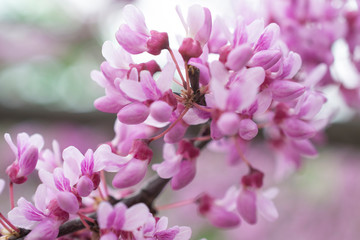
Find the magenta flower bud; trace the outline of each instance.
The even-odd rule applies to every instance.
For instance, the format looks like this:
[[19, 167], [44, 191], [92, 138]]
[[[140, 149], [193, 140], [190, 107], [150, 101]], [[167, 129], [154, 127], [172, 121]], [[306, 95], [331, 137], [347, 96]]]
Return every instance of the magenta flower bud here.
[[258, 133], [258, 128], [256, 123], [250, 119], [244, 119], [240, 121], [239, 126], [239, 136], [245, 140], [250, 140], [254, 138]]
[[271, 84], [270, 87], [272, 91], [273, 95], [273, 99], [277, 100], [278, 101], [289, 101], [297, 98], [302, 95], [305, 91], [305, 87], [302, 85], [292, 81], [283, 80], [279, 81], [276, 81]]
[[250, 224], [254, 224], [257, 222], [256, 207], [256, 194], [255, 192], [245, 188], [240, 191], [236, 204], [237, 205], [237, 209], [240, 214], [244, 220]]
[[201, 46], [199, 42], [191, 38], [185, 38], [182, 43], [179, 49], [179, 53], [181, 54], [185, 62], [189, 61], [190, 58], [198, 58], [202, 54], [202, 50]]
[[237, 71], [244, 67], [251, 58], [253, 55], [253, 51], [251, 47], [247, 45], [240, 45], [234, 49], [228, 54], [226, 64], [227, 67], [235, 71]]
[[147, 169], [148, 162], [147, 161], [139, 160], [134, 158], [127, 164], [122, 168], [119, 171], [115, 176], [112, 182], [113, 186], [117, 188], [125, 188], [130, 187], [140, 182], [145, 176]]
[[217, 126], [223, 135], [227, 135], [230, 136], [234, 135], [238, 132], [240, 119], [239, 118], [237, 114], [233, 112], [228, 112], [221, 114], [221, 115], [217, 122]]
[[148, 107], [145, 105], [141, 103], [136, 102], [127, 105], [120, 110], [117, 115], [118, 118], [120, 122], [127, 124], [139, 124], [145, 121], [148, 116], [150, 112]]
[[190, 183], [194, 178], [196, 173], [196, 165], [195, 161], [189, 160], [183, 160], [180, 164], [178, 173], [174, 175], [171, 181], [171, 186], [173, 190], [178, 190], [184, 187]]
[[88, 177], [86, 176], [82, 176], [79, 180], [76, 187], [79, 195], [82, 197], [86, 197], [87, 196], [93, 191], [94, 187], [93, 181]]
[[56, 194], [56, 198], [60, 208], [66, 212], [73, 214], [77, 213], [79, 209], [79, 203], [77, 198], [73, 193], [69, 192], [59, 192]]
[[157, 72], [162, 70], [161, 69], [160, 67], [155, 60], [151, 60], [149, 61], [143, 64], [145, 64], [145, 69], [143, 70], [148, 70], [152, 76], [153, 75]]
[[157, 121], [162, 122], [166, 122], [170, 119], [173, 109], [170, 105], [163, 101], [154, 101], [150, 106], [150, 115]]
[[161, 33], [154, 30], [151, 30], [150, 33], [150, 37], [147, 41], [147, 48], [148, 48], [147, 52], [154, 55], [159, 55], [163, 49], [168, 49], [169, 47], [168, 33], [164, 32]]
[[249, 61], [247, 65], [247, 66], [252, 67], [257, 67], [257, 66], [261, 67], [266, 70], [270, 68], [274, 65], [281, 59], [282, 55], [283, 54], [279, 51], [281, 50], [275, 50], [271, 49], [269, 50], [265, 50], [255, 53], [254, 55]]
[[178, 147], [177, 154], [182, 155], [186, 159], [194, 159], [198, 157], [200, 153], [200, 150], [194, 146], [194, 144], [188, 141], [184, 140], [182, 140], [181, 142], [180, 140]]
[[153, 153], [152, 149], [150, 147], [149, 149], [148, 143], [147, 143], [143, 140], [139, 139], [135, 139], [137, 140], [134, 140], [131, 148], [129, 153], [134, 155], [134, 158], [145, 161], [146, 160], [150, 161], [152, 159]]
[[307, 139], [312, 137], [316, 134], [316, 130], [313, 126], [306, 122], [295, 118], [289, 118], [284, 121], [283, 125], [283, 129], [286, 135], [293, 138], [298, 139]]
[[241, 181], [244, 186], [248, 187], [252, 187], [261, 188], [263, 184], [263, 182], [264, 174], [260, 171], [256, 169], [252, 168], [251, 167], [250, 173], [242, 177]]

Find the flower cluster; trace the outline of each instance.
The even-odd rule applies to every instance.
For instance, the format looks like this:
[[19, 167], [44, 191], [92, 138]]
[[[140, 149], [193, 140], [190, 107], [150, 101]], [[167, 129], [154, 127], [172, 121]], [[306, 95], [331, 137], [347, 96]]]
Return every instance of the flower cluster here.
[[[207, 143], [211, 142], [211, 149], [226, 150], [228, 160], [223, 163], [231, 167], [239, 165], [246, 169], [246, 174], [239, 173], [224, 191], [225, 197], [218, 198], [200, 190], [197, 197], [188, 202], [196, 205], [200, 214], [216, 227], [227, 228], [238, 226], [242, 220], [255, 225], [259, 214], [271, 222], [279, 216], [272, 199], [278, 194], [275, 188], [264, 190], [264, 185], [275, 177], [281, 178], [300, 165], [303, 156], [316, 156], [317, 152], [312, 140], [327, 124], [329, 119], [318, 115], [327, 99], [318, 88], [329, 73], [329, 66], [333, 61], [330, 49], [335, 40], [346, 35], [341, 32], [335, 34], [331, 29], [334, 23], [340, 24], [335, 16], [336, 9], [327, 2], [321, 7], [325, 12], [307, 12], [308, 8], [315, 9], [317, 5], [302, 5], [297, 1], [291, 1], [282, 5], [285, 12], [269, 12], [272, 20], [267, 23], [262, 19], [248, 19], [241, 17], [227, 21], [219, 16], [213, 21], [210, 9], [197, 5], [190, 6], [186, 19], [178, 6], [176, 10], [187, 34], [178, 38], [178, 44], [170, 42], [168, 33], [148, 29], [143, 13], [133, 5], [127, 5], [123, 12], [125, 23], [121, 25], [116, 33], [117, 44], [109, 41], [103, 43], [102, 52], [105, 59], [99, 71], [93, 70], [91, 78], [105, 90], [105, 95], [97, 99], [94, 104], [98, 110], [117, 115], [115, 126], [115, 138], [83, 153], [73, 146], [66, 147], [61, 153], [59, 145], [54, 141], [52, 150], [43, 148], [43, 138], [39, 135], [28, 136], [25, 132], [18, 135], [16, 146], [7, 133], [5, 138], [16, 157], [14, 162], [6, 170], [10, 180], [12, 210], [8, 214], [9, 221], [0, 215], [4, 235], [21, 235], [20, 228], [31, 230], [25, 239], [54, 239], [62, 234], [58, 228], [66, 222], [78, 218], [88, 231], [80, 234], [86, 239], [97, 236], [101, 239], [142, 239], [185, 240], [191, 237], [191, 228], [175, 226], [168, 228], [168, 218], [155, 216], [154, 212], [165, 208], [153, 208], [153, 201], [169, 180], [172, 190], [179, 190], [189, 185], [197, 175], [197, 170], [202, 167], [198, 162], [201, 151]], [[258, 139], [264, 140], [273, 153], [275, 174], [271, 174], [263, 167], [245, 153]], [[12, 184], [23, 184], [35, 169], [41, 181], [34, 196], [35, 205], [24, 198], [20, 198], [15, 208]], [[162, 182], [157, 189], [152, 188], [143, 190], [132, 198], [135, 186], [144, 179], [151, 168]], [[153, 160], [153, 142], [163, 142], [163, 161]], [[150, 62], [134, 62], [132, 56], [136, 54], [149, 54], [154, 57]], [[347, 12], [348, 23], [354, 29], [360, 27], [357, 15]], [[347, 34], [346, 38], [352, 43], [351, 51], [355, 56], [358, 34]], [[106, 181], [106, 173], [113, 173], [112, 185], [116, 190], [110, 188]], [[305, 24], [309, 21], [322, 23], [320, 32], [318, 26]], [[166, 56], [166, 64], [160, 65], [159, 56]], [[325, 36], [326, 40], [324, 44], [319, 36]], [[126, 203], [125, 199], [132, 199], [132, 203]], [[227, 174], [219, 173], [222, 178]]]

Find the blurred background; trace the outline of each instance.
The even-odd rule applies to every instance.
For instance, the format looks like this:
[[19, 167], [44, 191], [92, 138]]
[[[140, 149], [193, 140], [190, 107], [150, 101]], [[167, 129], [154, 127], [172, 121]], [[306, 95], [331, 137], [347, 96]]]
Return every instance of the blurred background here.
[[[91, 70], [98, 69], [102, 61], [101, 46], [105, 40], [115, 40], [114, 34], [121, 23], [121, 14], [123, 6], [130, 3], [139, 7], [144, 13], [148, 27], [169, 32], [172, 39], [176, 38], [172, 33], [185, 33], [175, 11], [175, 5], [179, 3], [184, 12], [189, 5], [196, 2], [210, 8], [212, 15], [230, 13], [232, 6], [229, 1], [197, 1], [95, 0], [91, 1], [79, 0], [36, 0], [0, 0], [0, 150], [2, 154], [0, 162], [0, 178], [6, 179], [5, 169], [13, 160], [12, 152], [1, 136], [8, 131], [14, 138], [18, 132], [39, 133], [44, 136], [47, 148], [50, 148], [52, 139], [58, 139], [61, 149], [73, 144], [83, 152], [113, 138], [113, 123], [116, 116], [96, 111], [92, 102], [105, 93], [90, 78]], [[241, 239], [245, 240], [272, 239], [276, 240], [287, 239], [297, 240], [310, 239], [338, 239], [351, 240], [360, 239], [360, 208], [358, 204], [360, 200], [360, 154], [358, 150], [360, 145], [360, 127], [356, 113], [350, 110], [330, 88], [328, 97], [337, 114], [335, 123], [326, 130], [327, 143], [320, 147], [320, 153], [317, 159], [306, 160], [303, 166], [296, 175], [289, 178], [279, 185], [280, 193], [275, 203], [279, 209], [280, 219], [273, 223], [262, 221], [253, 227], [245, 224], [238, 229], [229, 231], [216, 230], [199, 217], [195, 216], [189, 220], [188, 215], [195, 213], [195, 207], [187, 206], [163, 213], [170, 216], [170, 224], [188, 225], [195, 229], [194, 239]], [[334, 65], [338, 72], [353, 82], [360, 80], [358, 75], [351, 75], [343, 62], [349, 61], [343, 43], [339, 41], [333, 51], [336, 58]], [[192, 189], [186, 188], [172, 196], [168, 192], [159, 202], [169, 202], [178, 198], [183, 199], [190, 198]], [[21, 196], [31, 197], [34, 189], [21, 185], [15, 187], [15, 200]], [[1, 204], [0, 211], [7, 212], [9, 208], [7, 187], [0, 197]], [[197, 178], [210, 174], [211, 169], [201, 171]], [[222, 183], [213, 182], [218, 188], [220, 196]], [[34, 178], [32, 183], [39, 181]]]

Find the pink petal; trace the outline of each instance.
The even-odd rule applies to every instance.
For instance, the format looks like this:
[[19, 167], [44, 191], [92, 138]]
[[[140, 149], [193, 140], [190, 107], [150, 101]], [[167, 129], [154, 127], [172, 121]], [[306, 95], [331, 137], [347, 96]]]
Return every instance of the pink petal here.
[[114, 234], [116, 233], [110, 232], [108, 233], [104, 234], [106, 235], [101, 235], [101, 236], [100, 240], [116, 240], [120, 239]]
[[78, 193], [81, 197], [85, 197], [89, 195], [94, 189], [94, 185], [91, 179], [90, 178], [86, 176], [82, 176], [79, 180], [76, 187], [78, 191]]
[[237, 114], [232, 112], [228, 112], [221, 114], [221, 115], [217, 122], [217, 125], [223, 135], [226, 135], [231, 136], [236, 134], [239, 128], [239, 124], [240, 120]]
[[55, 221], [51, 219], [48, 219], [41, 222], [26, 236], [26, 240], [54, 240], [57, 238], [59, 231], [60, 222]]
[[26, 200], [24, 199], [26, 198], [21, 197], [18, 201], [18, 207], [19, 207], [21, 211], [23, 216], [25, 216], [25, 218], [31, 221], [40, 221], [44, 219], [45, 217], [44, 213], [43, 213], [37, 209], [34, 205]]
[[180, 121], [167, 133], [166, 133], [164, 137], [164, 141], [167, 143], [174, 143], [178, 142], [183, 138], [188, 127], [188, 125], [181, 121]]
[[269, 49], [278, 38], [280, 33], [280, 29], [278, 25], [274, 23], [272, 23], [267, 26], [255, 45], [254, 48], [255, 51], [260, 51], [264, 50]]
[[196, 36], [197, 33], [203, 25], [204, 23], [205, 17], [205, 13], [204, 8], [197, 4], [196, 4], [194, 5], [193, 5], [188, 9], [187, 22], [189, 30], [189, 35], [193, 37]]
[[269, 221], [273, 221], [277, 219], [279, 215], [277, 210], [273, 202], [272, 201], [261, 194], [259, 194], [257, 200], [257, 204], [259, 211], [259, 212], [265, 219]]
[[12, 140], [10, 134], [6, 133], [4, 135], [5, 140], [8, 144], [12, 150], [15, 155], [17, 156], [18, 154], [18, 150], [17, 145], [16, 147]]
[[163, 101], [156, 101], [152, 103], [150, 107], [150, 115], [156, 120], [160, 122], [165, 122], [169, 121], [172, 113], [173, 109], [170, 105]]
[[113, 210], [113, 208], [110, 203], [106, 201], [102, 201], [99, 206], [97, 210], [97, 220], [99, 224], [101, 230], [102, 229], [106, 229], [109, 224], [108, 221], [108, 217], [111, 213]]
[[55, 169], [53, 173], [53, 177], [55, 184], [56, 188], [60, 191], [71, 191], [71, 188], [69, 179], [64, 176], [64, 173], [62, 168], [59, 167]]
[[66, 212], [73, 214], [77, 213], [79, 209], [79, 204], [78, 200], [74, 194], [70, 192], [59, 192], [56, 194], [56, 198], [60, 208]]
[[119, 44], [127, 51], [132, 54], [138, 54], [147, 51], [146, 42], [148, 38], [149, 37], [141, 33], [135, 31], [131, 29], [128, 25], [124, 24], [122, 24], [116, 34], [116, 38]]
[[290, 52], [283, 62], [283, 70], [282, 74], [277, 78], [282, 79], [286, 79], [284, 78], [290, 79], [294, 77], [295, 75], [299, 70], [301, 66], [302, 62], [300, 55], [296, 53], [292, 52]]
[[97, 99], [96, 99], [94, 103], [94, 107], [100, 111], [108, 113], [116, 113], [121, 109], [122, 105], [114, 97], [114, 95], [110, 96], [104, 96]]
[[116, 174], [112, 182], [113, 186], [117, 188], [123, 188], [130, 187], [140, 182], [145, 176], [147, 169], [147, 161], [138, 160], [136, 159], [132, 159], [129, 163]]
[[117, 48], [112, 41], [105, 41], [102, 47], [102, 54], [107, 61], [112, 67], [122, 69], [127, 69], [132, 61], [131, 56], [125, 51], [121, 48]]
[[24, 228], [27, 229], [32, 229], [37, 223], [38, 225], [38, 221], [32, 221], [25, 218], [21, 208], [17, 207], [15, 207], [15, 208], [8, 212], [8, 220], [13, 224], [18, 227]]
[[219, 206], [215, 205], [213, 205], [210, 210], [206, 215], [207, 219], [208, 218], [212, 225], [219, 228], [232, 228], [237, 226], [240, 225], [241, 221], [239, 216], [233, 212], [229, 211], [227, 211], [223, 208]]
[[271, 84], [271, 88], [273, 96], [274, 99], [278, 101], [290, 101], [295, 99], [302, 95], [305, 91], [305, 87], [302, 85], [296, 82], [284, 80], [280, 80], [282, 81], [276, 81]]
[[311, 125], [308, 123], [298, 119], [294, 118], [290, 118], [285, 120], [283, 125], [283, 129], [286, 135], [293, 138], [300, 139], [305, 139], [313, 137], [316, 133], [316, 129]]
[[257, 206], [256, 205], [256, 194], [253, 190], [243, 189], [239, 194], [237, 201], [237, 209], [241, 216], [242, 216], [244, 220], [250, 224], [254, 224], [257, 222], [256, 211]]
[[147, 99], [147, 97], [143, 90], [143, 88], [141, 84], [139, 82], [135, 81], [127, 80], [123, 80], [125, 81], [121, 81], [120, 85], [120, 89], [129, 97], [135, 100], [140, 101], [146, 101]]
[[35, 168], [38, 160], [38, 153], [39, 155], [38, 149], [32, 146], [28, 148], [21, 154], [19, 161], [19, 165], [20, 169], [19, 168], [18, 176], [26, 176], [30, 174]]
[[217, 125], [216, 121], [211, 121], [210, 126], [211, 138], [215, 140], [218, 140], [222, 138], [223, 136], [222, 132], [220, 130]]
[[191, 228], [183, 226], [184, 227], [180, 227], [180, 231], [179, 232], [173, 240], [189, 240], [192, 234], [192, 232]]
[[114, 208], [115, 216], [113, 224], [113, 228], [116, 230], [122, 230], [125, 222], [126, 220], [126, 211], [128, 211], [126, 205], [120, 202], [121, 203], [116, 204]]
[[133, 231], [140, 227], [144, 225], [147, 219], [149, 213], [149, 209], [146, 205], [142, 203], [138, 203], [127, 210], [125, 214], [125, 220], [126, 218], [123, 228], [123, 230], [128, 231]]
[[212, 19], [211, 14], [208, 8], [203, 8], [204, 15], [204, 19], [203, 23], [201, 27], [197, 32], [195, 36], [195, 39], [201, 43], [203, 45], [207, 42], [210, 36], [212, 28]]
[[149, 71], [141, 71], [140, 74], [140, 83], [143, 91], [146, 97], [146, 99], [156, 100], [162, 96], [161, 92], [158, 88], [155, 81], [151, 75]]
[[180, 155], [176, 156], [175, 154], [173, 157], [169, 159], [165, 159], [162, 163], [158, 164], [154, 164], [152, 167], [153, 170], [157, 172], [160, 177], [165, 179], [170, 178], [176, 174], [177, 174], [180, 169], [180, 165], [182, 158], [182, 156]]
[[256, 123], [250, 119], [244, 119], [240, 121], [239, 126], [239, 136], [245, 140], [250, 140], [254, 138], [257, 134], [258, 132], [258, 128]]
[[190, 108], [183, 118], [183, 120], [186, 124], [191, 125], [197, 125], [202, 124], [208, 121], [210, 114], [207, 113], [200, 110], [196, 108]]
[[272, 50], [265, 50], [255, 53], [254, 55], [249, 61], [247, 65], [250, 67], [254, 67], [258, 66], [261, 67], [266, 70], [270, 68], [278, 62], [282, 56], [282, 52], [281, 54], [280, 50], [276, 50], [270, 49]]
[[130, 27], [133, 30], [143, 34], [148, 35], [148, 30], [145, 22], [145, 18], [141, 11], [133, 5], [129, 4], [125, 6], [123, 10], [123, 17], [126, 22]]
[[141, 103], [134, 102], [134, 103], [129, 104], [124, 107], [118, 112], [117, 116], [119, 120], [123, 123], [128, 124], [139, 124], [145, 121], [148, 116], [150, 112], [149, 108], [145, 105]]
[[190, 183], [194, 178], [196, 173], [196, 165], [195, 161], [191, 160], [183, 160], [180, 165], [180, 168], [177, 174], [174, 176], [173, 177], [171, 181], [171, 186], [173, 190], [178, 190], [184, 187]]
[[304, 140], [293, 140], [291, 143], [294, 147], [297, 150], [301, 152], [301, 154], [303, 154], [307, 156], [313, 156], [313, 157], [317, 156], [317, 151], [315, 147], [311, 142], [311, 141], [307, 139], [302, 139]]
[[227, 58], [226, 65], [229, 68], [235, 71], [237, 71], [244, 67], [246, 64], [251, 58], [253, 54], [253, 52], [252, 48], [247, 45], [241, 45], [237, 47], [230, 52]]

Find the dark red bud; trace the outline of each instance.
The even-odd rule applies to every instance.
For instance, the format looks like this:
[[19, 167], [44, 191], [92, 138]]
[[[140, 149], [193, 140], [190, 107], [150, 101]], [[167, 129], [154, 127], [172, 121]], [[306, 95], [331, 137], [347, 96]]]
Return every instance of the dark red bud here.
[[202, 50], [201, 46], [199, 42], [191, 38], [185, 38], [182, 43], [179, 49], [179, 52], [182, 56], [185, 62], [187, 62], [191, 59], [189, 58], [198, 58], [202, 54]]
[[134, 139], [132, 146], [130, 150], [130, 154], [134, 154], [134, 158], [141, 160], [150, 160], [152, 159], [153, 153], [151, 149], [149, 148], [148, 143], [141, 139], [136, 139], [135, 141]]
[[181, 140], [179, 143], [177, 153], [183, 155], [184, 158], [187, 159], [194, 159], [198, 157], [200, 153], [200, 150], [193, 145], [194, 144], [190, 142], [185, 140]]
[[161, 33], [151, 29], [150, 34], [151, 35], [147, 42], [147, 48], [148, 48], [147, 52], [154, 55], [157, 55], [161, 53], [161, 50], [170, 48], [169, 47], [169, 45], [168, 34], [165, 32], [161, 32]]

